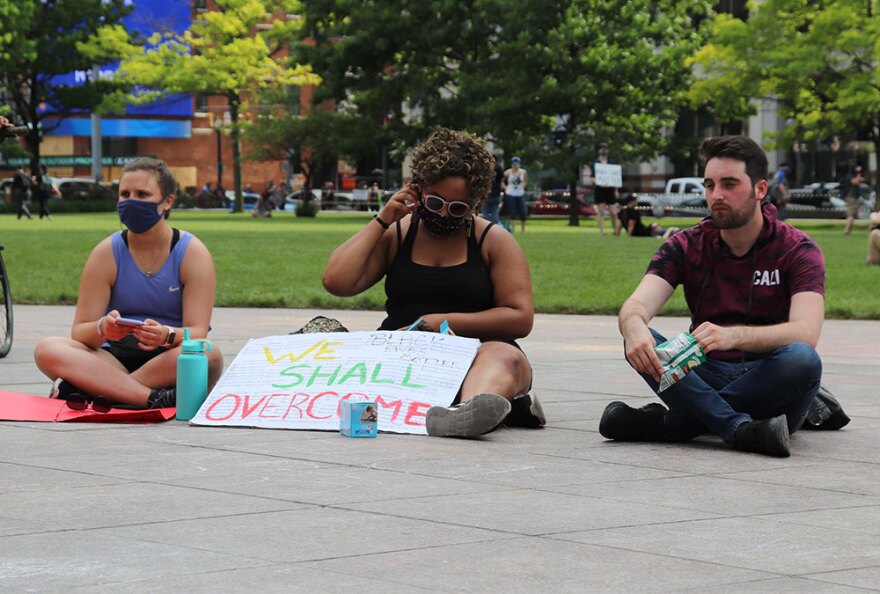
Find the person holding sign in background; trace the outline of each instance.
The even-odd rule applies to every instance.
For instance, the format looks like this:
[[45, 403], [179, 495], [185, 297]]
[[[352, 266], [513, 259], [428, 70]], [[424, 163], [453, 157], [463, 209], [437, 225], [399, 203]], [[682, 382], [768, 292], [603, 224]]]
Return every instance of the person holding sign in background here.
[[[821, 250], [810, 237], [777, 219], [775, 206], [763, 200], [768, 191], [766, 155], [759, 145], [745, 136], [727, 136], [706, 139], [700, 149], [705, 165], [705, 187], [710, 216], [694, 227], [676, 233], [657, 250], [642, 281], [619, 311], [619, 328], [624, 339], [626, 359], [668, 407], [655, 402], [636, 410], [622, 402], [610, 402], [600, 419], [599, 432], [606, 438], [621, 441], [684, 442], [711, 431], [736, 449], [781, 457], [789, 457], [789, 434], [801, 428], [820, 387], [822, 363], [815, 349], [824, 319], [825, 261]], [[654, 347], [667, 339], [647, 326], [681, 283], [692, 318], [690, 332], [708, 359], [668, 389], [658, 391], [663, 366]]]
[[597, 222], [600, 234], [604, 234], [604, 211], [608, 212], [612, 220], [614, 236], [619, 236], [621, 232], [621, 226], [618, 216], [619, 206], [618, 202], [620, 182], [615, 180], [616, 186], [611, 184], [607, 177], [611, 177], [613, 173], [615, 178], [620, 176], [620, 166], [613, 163], [609, 158], [609, 145], [603, 142], [599, 144], [598, 155], [593, 167], [594, 198], [597, 214]]
[[545, 425], [544, 413], [531, 389], [532, 371], [527, 358], [514, 341], [529, 335], [535, 318], [529, 268], [524, 253], [508, 232], [474, 214], [490, 191], [494, 175], [495, 159], [478, 138], [467, 133], [438, 128], [413, 154], [413, 181], [388, 199], [373, 221], [331, 253], [323, 278], [324, 287], [336, 296], [355, 296], [385, 277], [386, 317], [379, 330], [404, 330], [421, 318], [419, 329], [438, 331], [445, 320], [456, 335], [480, 339], [482, 343], [452, 407], [431, 407], [426, 416], [427, 434], [438, 436], [474, 437], [488, 432], [501, 423], [537, 427]]
[[[42, 339], [36, 346], [34, 355], [37, 366], [52, 379], [62, 378], [53, 389], [52, 397], [67, 398], [79, 396], [88, 399], [100, 396], [112, 401], [143, 408], [175, 407], [176, 362], [185, 327], [189, 328], [192, 338], [206, 338], [213, 308], [216, 279], [212, 258], [204, 244], [188, 232], [172, 228], [166, 220], [174, 203], [179, 186], [164, 161], [150, 158], [137, 158], [126, 165], [120, 178], [118, 208], [120, 220], [128, 228], [101, 241], [91, 252], [82, 273], [75, 315], [70, 338], [52, 337]], [[222, 370], [222, 357], [215, 347], [209, 353], [209, 387], [216, 382]]]

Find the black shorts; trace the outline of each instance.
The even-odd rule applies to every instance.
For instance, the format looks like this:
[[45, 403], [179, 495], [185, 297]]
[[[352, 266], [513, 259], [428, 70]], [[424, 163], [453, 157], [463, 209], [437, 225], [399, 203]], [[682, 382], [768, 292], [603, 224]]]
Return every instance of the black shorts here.
[[138, 346], [138, 342], [133, 334], [129, 334], [118, 341], [111, 341], [103, 346], [101, 348], [109, 353], [122, 363], [129, 373], [131, 373], [138, 369], [152, 359], [168, 350], [166, 347], [159, 347], [153, 350], [143, 350]]
[[595, 202], [597, 204], [601, 204], [612, 205], [617, 204], [617, 200], [615, 190], [615, 188], [597, 187], [594, 192]]

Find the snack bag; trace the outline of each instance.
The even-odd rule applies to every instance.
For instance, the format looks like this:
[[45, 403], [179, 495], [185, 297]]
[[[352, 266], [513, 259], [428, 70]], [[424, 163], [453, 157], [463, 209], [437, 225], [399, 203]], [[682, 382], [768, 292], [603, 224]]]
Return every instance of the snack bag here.
[[656, 346], [655, 350], [662, 364], [664, 370], [660, 377], [659, 391], [663, 391], [684, 378], [692, 369], [705, 361], [706, 357], [696, 339], [689, 333], [685, 332]]

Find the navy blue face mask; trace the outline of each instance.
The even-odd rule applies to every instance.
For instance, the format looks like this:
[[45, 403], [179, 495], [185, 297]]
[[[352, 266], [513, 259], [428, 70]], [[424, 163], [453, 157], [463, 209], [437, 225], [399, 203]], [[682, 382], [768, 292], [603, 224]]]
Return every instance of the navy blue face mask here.
[[157, 210], [158, 204], [154, 202], [132, 199], [128, 199], [118, 203], [117, 208], [121, 222], [133, 233], [143, 233], [149, 230], [155, 226], [164, 215]]

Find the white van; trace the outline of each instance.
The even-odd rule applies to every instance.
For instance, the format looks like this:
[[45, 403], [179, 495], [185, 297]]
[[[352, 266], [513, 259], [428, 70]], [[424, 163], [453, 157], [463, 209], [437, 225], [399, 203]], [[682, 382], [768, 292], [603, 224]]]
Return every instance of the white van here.
[[685, 177], [683, 178], [674, 178], [667, 181], [665, 189], [665, 193], [680, 194], [705, 194], [704, 179], [695, 177]]

